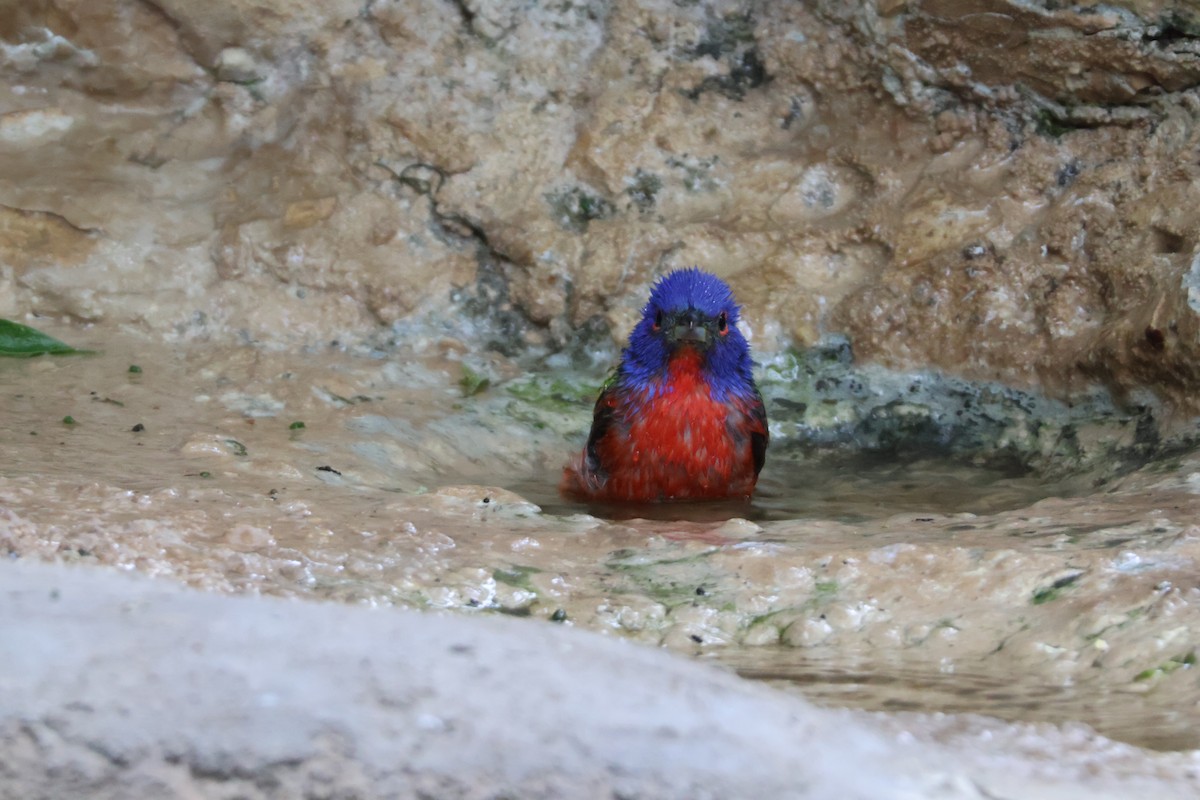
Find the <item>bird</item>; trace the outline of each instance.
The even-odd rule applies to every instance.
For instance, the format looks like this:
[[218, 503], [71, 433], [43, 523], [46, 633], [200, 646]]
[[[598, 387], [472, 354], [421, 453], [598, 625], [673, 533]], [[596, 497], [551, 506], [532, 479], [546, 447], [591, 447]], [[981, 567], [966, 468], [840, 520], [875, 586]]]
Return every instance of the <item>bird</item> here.
[[566, 498], [590, 502], [643, 503], [750, 498], [762, 469], [769, 440], [766, 410], [752, 373], [754, 364], [748, 343], [738, 327], [740, 308], [727, 282], [695, 266], [670, 272], [657, 281], [616, 367], [605, 382], [595, 405], [590, 433], [581, 456], [565, 466], [560, 491]]

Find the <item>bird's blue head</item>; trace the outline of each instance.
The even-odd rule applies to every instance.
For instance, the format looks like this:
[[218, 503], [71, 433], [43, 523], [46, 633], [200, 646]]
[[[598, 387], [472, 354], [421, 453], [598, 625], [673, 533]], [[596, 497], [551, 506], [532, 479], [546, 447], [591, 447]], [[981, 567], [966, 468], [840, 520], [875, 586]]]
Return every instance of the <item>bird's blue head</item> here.
[[754, 391], [752, 372], [753, 363], [748, 343], [737, 327], [740, 309], [728, 285], [716, 276], [694, 267], [671, 272], [659, 280], [653, 288], [641, 320], [632, 331], [620, 368], [621, 377], [640, 388], [659, 386], [671, 359], [685, 348], [692, 348], [701, 356], [702, 371], [716, 400], [723, 401], [732, 396], [746, 396]]

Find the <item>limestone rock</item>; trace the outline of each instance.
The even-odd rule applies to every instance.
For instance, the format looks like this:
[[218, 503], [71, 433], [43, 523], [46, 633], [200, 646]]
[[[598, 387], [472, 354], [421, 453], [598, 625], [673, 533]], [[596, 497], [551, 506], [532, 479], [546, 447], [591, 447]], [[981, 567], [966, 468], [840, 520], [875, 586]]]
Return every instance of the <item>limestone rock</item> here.
[[0, 243], [6, 309], [136, 324], [154, 332], [303, 344], [414, 319], [490, 315], [502, 332], [479, 343], [515, 353], [533, 343], [558, 348], [585, 325], [621, 340], [652, 276], [676, 265], [699, 264], [733, 280], [764, 355], [845, 333], [861, 358], [1035, 385], [1066, 396], [1099, 380], [1124, 394], [1146, 386], [1194, 410], [1197, 349], [1184, 279], [1199, 242], [1195, 204], [1199, 58], [1194, 11], [1174, 2], [1056, 9], [1005, 0], [726, 5], [660, 2], [524, 7], [509, 2], [326, 4], [310, 7], [267, 0], [142, 4], [124, 0], [102, 14], [79, 0], [38, 0], [0, 22], [0, 204], [17, 214], [52, 215], [41, 244]]

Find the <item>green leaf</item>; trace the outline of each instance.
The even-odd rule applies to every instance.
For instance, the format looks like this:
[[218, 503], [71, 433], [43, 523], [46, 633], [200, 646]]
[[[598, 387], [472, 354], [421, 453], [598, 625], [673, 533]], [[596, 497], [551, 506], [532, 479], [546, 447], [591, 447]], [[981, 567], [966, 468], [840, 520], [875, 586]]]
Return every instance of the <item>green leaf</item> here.
[[87, 354], [93, 352], [74, 348], [54, 338], [27, 326], [0, 318], [0, 357], [29, 357], [46, 354], [60, 355], [73, 354]]

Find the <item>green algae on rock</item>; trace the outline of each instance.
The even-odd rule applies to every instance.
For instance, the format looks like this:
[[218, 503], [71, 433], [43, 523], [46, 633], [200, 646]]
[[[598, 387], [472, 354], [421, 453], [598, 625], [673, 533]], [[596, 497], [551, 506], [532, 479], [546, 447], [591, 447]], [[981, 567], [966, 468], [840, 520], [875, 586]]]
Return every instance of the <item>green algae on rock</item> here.
[[934, 455], [1019, 474], [1062, 477], [1087, 473], [1102, 482], [1158, 459], [1184, 452], [1195, 445], [1199, 435], [1194, 426], [1170, 426], [1168, 408], [1149, 395], [1121, 407], [1102, 386], [1079, 392], [1071, 403], [999, 383], [967, 380], [933, 370], [905, 371], [855, 362], [849, 340], [830, 336], [817, 346], [804, 351], [789, 351], [766, 362], [760, 383], [772, 424], [772, 459], [801, 460], [821, 451], [840, 450], [908, 458]]

